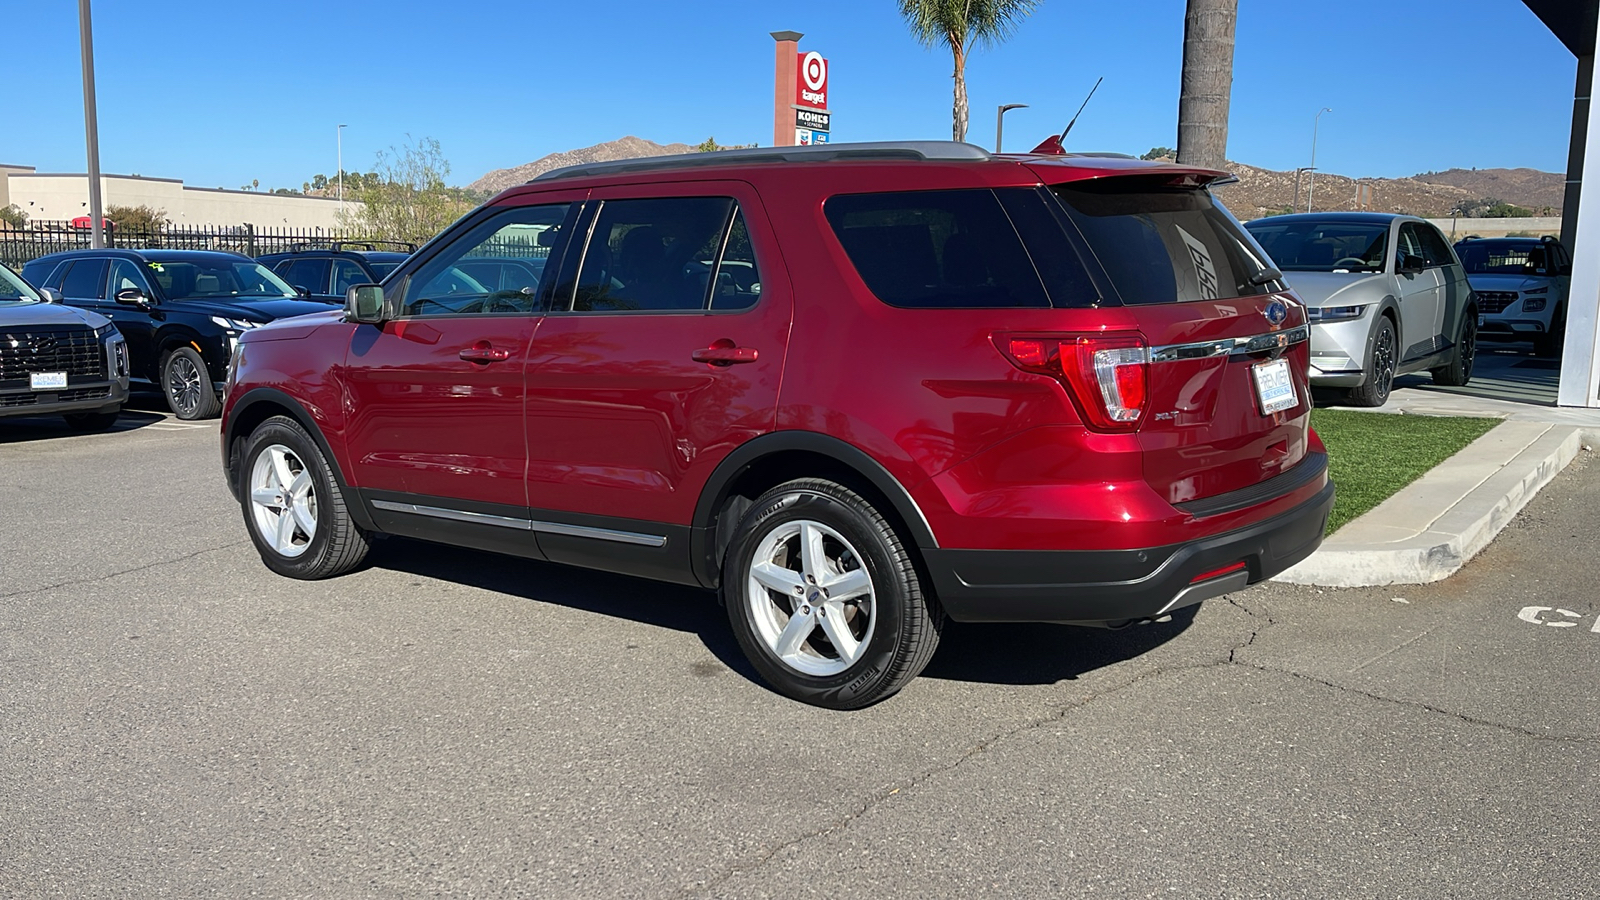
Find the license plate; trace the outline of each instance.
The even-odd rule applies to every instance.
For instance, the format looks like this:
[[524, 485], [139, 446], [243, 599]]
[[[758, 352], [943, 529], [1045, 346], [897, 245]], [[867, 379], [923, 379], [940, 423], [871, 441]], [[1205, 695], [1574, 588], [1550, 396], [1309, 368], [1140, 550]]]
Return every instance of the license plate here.
[[1287, 359], [1279, 359], [1253, 366], [1252, 372], [1263, 415], [1268, 415], [1297, 406], [1298, 399]]
[[30, 373], [30, 389], [35, 390], [51, 390], [65, 388], [67, 384], [67, 374], [63, 372], [53, 372], [49, 373]]

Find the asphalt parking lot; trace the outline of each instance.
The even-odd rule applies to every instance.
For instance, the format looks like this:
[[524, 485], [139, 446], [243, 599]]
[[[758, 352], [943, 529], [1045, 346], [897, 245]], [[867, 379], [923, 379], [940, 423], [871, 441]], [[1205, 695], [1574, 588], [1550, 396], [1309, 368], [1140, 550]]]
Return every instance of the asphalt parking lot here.
[[1478, 559], [1441, 585], [1340, 591], [1270, 585], [1206, 604], [1194, 621], [1104, 633], [1053, 626], [951, 626], [929, 672], [887, 703], [850, 715], [801, 706], [764, 689], [741, 659], [714, 599], [692, 590], [399, 540], [383, 542], [371, 568], [329, 583], [278, 579], [259, 562], [220, 478], [214, 422], [196, 426], [134, 410], [112, 434], [75, 436], [52, 420], [0, 420], [0, 897], [406, 896], [693, 897], [1592, 897], [1600, 892], [1600, 589], [1593, 537], [1600, 468], [1582, 456]]

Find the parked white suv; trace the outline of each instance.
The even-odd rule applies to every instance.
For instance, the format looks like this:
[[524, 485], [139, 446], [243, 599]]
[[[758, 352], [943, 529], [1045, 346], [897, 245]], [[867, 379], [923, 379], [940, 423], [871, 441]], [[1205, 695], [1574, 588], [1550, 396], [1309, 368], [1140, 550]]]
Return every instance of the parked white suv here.
[[1478, 297], [1479, 329], [1484, 339], [1532, 340], [1537, 356], [1558, 356], [1564, 335], [1572, 258], [1555, 237], [1482, 239], [1470, 238], [1457, 243], [1454, 247], [1466, 270], [1472, 288]]

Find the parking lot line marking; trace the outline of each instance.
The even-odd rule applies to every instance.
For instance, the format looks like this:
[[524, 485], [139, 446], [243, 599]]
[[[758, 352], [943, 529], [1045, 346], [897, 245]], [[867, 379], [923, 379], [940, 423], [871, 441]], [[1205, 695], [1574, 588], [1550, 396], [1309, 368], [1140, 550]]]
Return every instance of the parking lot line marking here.
[[1378, 655], [1371, 658], [1349, 670], [1349, 673], [1354, 673], [1396, 652], [1413, 643], [1428, 634], [1440, 626], [1436, 625], [1417, 634], [1396, 646]]

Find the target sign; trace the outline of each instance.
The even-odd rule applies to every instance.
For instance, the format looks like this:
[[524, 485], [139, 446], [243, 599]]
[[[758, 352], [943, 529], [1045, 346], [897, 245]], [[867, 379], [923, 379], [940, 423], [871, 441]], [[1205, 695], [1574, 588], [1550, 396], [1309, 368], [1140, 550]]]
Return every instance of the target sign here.
[[828, 109], [827, 87], [828, 69], [828, 61], [815, 51], [800, 56], [798, 60], [798, 69], [796, 106], [822, 110]]

